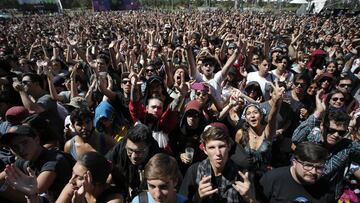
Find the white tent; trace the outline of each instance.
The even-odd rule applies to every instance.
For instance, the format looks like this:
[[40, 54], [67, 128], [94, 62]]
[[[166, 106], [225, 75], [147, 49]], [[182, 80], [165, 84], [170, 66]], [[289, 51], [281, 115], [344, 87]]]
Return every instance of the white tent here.
[[293, 0], [288, 3], [292, 4], [307, 4], [309, 3], [305, 0]]
[[318, 13], [324, 8], [325, 4], [328, 1], [326, 0], [314, 0], [309, 4], [309, 8], [307, 9], [309, 9], [311, 13]]

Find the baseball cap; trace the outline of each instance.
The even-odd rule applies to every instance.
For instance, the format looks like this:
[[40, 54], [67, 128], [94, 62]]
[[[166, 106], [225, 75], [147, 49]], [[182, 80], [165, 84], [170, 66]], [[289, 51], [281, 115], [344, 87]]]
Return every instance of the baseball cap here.
[[5, 116], [7, 121], [8, 121], [12, 124], [20, 124], [25, 118], [29, 116], [29, 112], [25, 107], [21, 106], [14, 106], [7, 110]]
[[19, 126], [14, 126], [12, 127], [1, 137], [0, 141], [2, 144], [6, 144], [15, 136], [22, 136], [35, 137], [36, 135], [32, 128], [30, 126], [24, 125], [17, 125]]
[[67, 107], [71, 109], [76, 108], [89, 109], [88, 104], [85, 98], [81, 97], [77, 96], [79, 97], [74, 97], [70, 100], [71, 101], [63, 106]]

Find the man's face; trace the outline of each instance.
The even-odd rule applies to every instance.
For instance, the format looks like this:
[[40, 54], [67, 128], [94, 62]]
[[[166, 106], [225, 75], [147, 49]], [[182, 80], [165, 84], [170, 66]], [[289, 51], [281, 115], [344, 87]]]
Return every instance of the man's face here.
[[15, 156], [19, 157], [22, 159], [32, 161], [38, 157], [35, 157], [35, 156], [38, 150], [36, 150], [40, 148], [39, 139], [38, 137], [34, 138], [27, 136], [14, 136], [9, 143], [9, 147], [10, 147], [12, 153], [16, 155]]
[[126, 150], [128, 157], [133, 165], [139, 165], [143, 163], [148, 155], [149, 150], [149, 146], [145, 143], [144, 142], [136, 143], [132, 142], [131, 140], [127, 139], [125, 149], [126, 147]]
[[107, 65], [104, 59], [96, 59], [96, 67], [98, 68], [99, 72], [107, 72]]
[[147, 113], [152, 115], [156, 117], [156, 118], [160, 118], [163, 112], [163, 102], [158, 99], [153, 99], [155, 98], [151, 99], [150, 99], [147, 106], [146, 105]]
[[266, 75], [268, 73], [269, 69], [269, 63], [265, 60], [263, 60], [259, 66], [259, 73], [262, 75]]
[[228, 144], [224, 141], [220, 140], [209, 140], [205, 145], [205, 152], [208, 157], [210, 162], [213, 169], [218, 169], [216, 170], [222, 171], [228, 159], [229, 148]]
[[83, 119], [83, 121], [75, 121], [74, 126], [75, 131], [77, 134], [78, 135], [83, 138], [87, 138], [87, 137], [91, 136], [92, 131], [93, 127], [93, 124], [91, 119], [89, 118], [87, 119]]
[[151, 195], [155, 201], [157, 203], [170, 203], [176, 201], [176, 191], [175, 187], [176, 185], [176, 181], [172, 180], [165, 180], [156, 179], [152, 180], [147, 180], [148, 189]]
[[211, 77], [213, 73], [214, 69], [214, 64], [212, 62], [204, 61], [203, 60], [201, 68], [202, 72], [205, 76], [206, 77]]
[[322, 127], [327, 128], [327, 132], [326, 141], [328, 144], [332, 146], [335, 145], [341, 141], [346, 134], [347, 132], [347, 126], [346, 126], [343, 124], [336, 124], [335, 121], [331, 120], [330, 119], [330, 123], [329, 127], [324, 126]]
[[318, 179], [322, 173], [324, 166], [324, 164], [322, 163], [312, 163], [295, 159], [294, 161], [293, 159], [293, 164], [295, 175], [300, 182], [304, 184], [309, 185], [314, 184]]
[[131, 83], [129, 78], [123, 78], [122, 80], [121, 87], [125, 94], [129, 94], [131, 89]]
[[345, 94], [349, 94], [351, 91], [352, 85], [352, 81], [350, 80], [340, 80], [338, 86], [337, 84], [337, 89]]
[[32, 88], [33, 90], [33, 85], [34, 85], [29, 76], [25, 76], [24, 78], [23, 76], [21, 83], [23, 84], [25, 92], [28, 92], [26, 93], [31, 94]]

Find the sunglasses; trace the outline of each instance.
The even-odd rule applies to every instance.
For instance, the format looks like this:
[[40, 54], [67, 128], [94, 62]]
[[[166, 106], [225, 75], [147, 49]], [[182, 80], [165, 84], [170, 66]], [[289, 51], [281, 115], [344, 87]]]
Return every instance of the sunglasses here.
[[307, 85], [304, 83], [300, 83], [296, 82], [293, 84], [297, 87], [299, 86], [303, 88]]
[[155, 69], [147, 69], [144, 71], [149, 72], [155, 72]]
[[31, 81], [22, 81], [21, 82], [23, 85], [27, 85], [31, 83]]
[[349, 132], [346, 130], [337, 130], [329, 127], [327, 130], [328, 134], [333, 134], [338, 133], [338, 136], [343, 137]]
[[339, 87], [343, 88], [347, 87], [351, 87], [353, 85], [351, 84], [339, 84]]
[[342, 98], [334, 97], [330, 99], [335, 102], [337, 102], [339, 100], [341, 102], [345, 101], [344, 100], [343, 96]]
[[123, 79], [122, 84], [130, 84], [131, 83], [130, 80], [124, 80]]

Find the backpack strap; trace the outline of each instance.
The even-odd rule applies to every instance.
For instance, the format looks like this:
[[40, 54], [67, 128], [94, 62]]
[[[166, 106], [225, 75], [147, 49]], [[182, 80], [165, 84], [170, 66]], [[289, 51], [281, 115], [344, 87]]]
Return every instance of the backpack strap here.
[[148, 196], [146, 191], [142, 192], [139, 194], [139, 203], [148, 203]]

